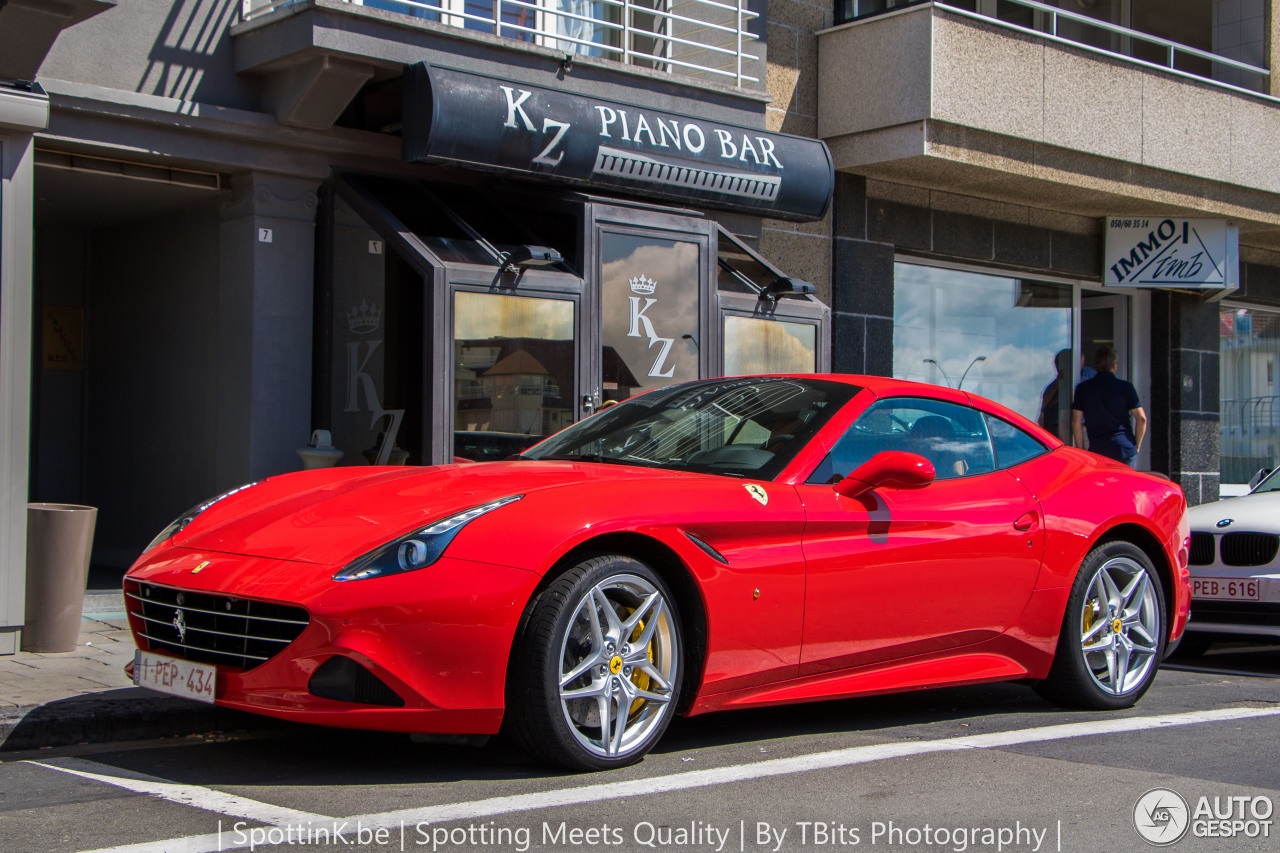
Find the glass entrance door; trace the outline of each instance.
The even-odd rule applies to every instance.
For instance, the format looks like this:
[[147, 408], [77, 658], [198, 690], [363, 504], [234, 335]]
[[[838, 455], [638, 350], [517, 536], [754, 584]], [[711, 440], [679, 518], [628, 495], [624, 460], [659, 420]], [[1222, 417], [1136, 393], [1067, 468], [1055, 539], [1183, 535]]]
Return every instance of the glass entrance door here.
[[[1130, 311], [1134, 300], [1141, 297], [1119, 294], [1094, 295], [1085, 290], [1080, 299], [1079, 353], [1082, 364], [1078, 381], [1094, 375], [1096, 350], [1103, 347], [1113, 347], [1117, 353], [1117, 365], [1115, 375], [1134, 384], [1139, 394], [1139, 400], [1150, 419], [1153, 415], [1151, 403], [1147, 396], [1150, 384], [1147, 374], [1148, 367], [1141, 342], [1134, 344], [1131, 340]], [[1141, 470], [1150, 470], [1150, 443], [1148, 439], [1143, 444], [1134, 466]], [[1138, 313], [1142, 310], [1140, 306], [1131, 309]]]
[[694, 235], [690, 238], [665, 231], [599, 229], [601, 324], [601, 394], [603, 403], [622, 400], [648, 390], [698, 378], [706, 283], [707, 236]]
[[1080, 351], [1085, 364], [1090, 370], [1084, 372], [1086, 376], [1092, 375], [1095, 351], [1102, 347], [1113, 347], [1118, 353], [1118, 365], [1115, 372], [1118, 377], [1131, 380], [1128, 353], [1128, 297], [1123, 295], [1091, 296], [1085, 295], [1081, 301], [1081, 322]]

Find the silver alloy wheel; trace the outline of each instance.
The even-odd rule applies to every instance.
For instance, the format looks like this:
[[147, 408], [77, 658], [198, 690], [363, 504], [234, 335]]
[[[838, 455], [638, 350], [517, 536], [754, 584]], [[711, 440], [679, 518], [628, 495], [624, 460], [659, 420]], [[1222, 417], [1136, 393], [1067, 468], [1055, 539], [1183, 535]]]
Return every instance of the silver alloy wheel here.
[[1161, 630], [1160, 602], [1150, 576], [1143, 566], [1130, 557], [1118, 556], [1106, 561], [1089, 581], [1081, 619], [1081, 646], [1087, 666], [1095, 683], [1108, 694], [1119, 696], [1139, 687], [1156, 664]]
[[635, 574], [617, 574], [604, 579], [579, 600], [560, 648], [559, 694], [562, 710], [576, 741], [591, 753], [605, 758], [618, 758], [647, 743], [650, 734], [659, 731], [666, 716], [673, 712], [671, 700], [678, 677], [678, 633], [663, 595], [651, 582]]

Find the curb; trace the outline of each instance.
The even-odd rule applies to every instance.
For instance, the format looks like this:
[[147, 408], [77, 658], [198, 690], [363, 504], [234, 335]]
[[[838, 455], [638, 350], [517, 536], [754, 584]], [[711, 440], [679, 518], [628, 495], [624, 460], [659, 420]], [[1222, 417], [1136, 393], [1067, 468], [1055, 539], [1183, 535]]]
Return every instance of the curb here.
[[106, 743], [286, 726], [290, 724], [278, 720], [175, 697], [162, 696], [146, 689], [134, 687], [77, 696], [40, 705], [0, 711], [0, 752], [7, 752], [93, 743]]
[[87, 591], [84, 597], [82, 607], [82, 615], [101, 613], [124, 613], [125, 607], [123, 593], [119, 591], [96, 591]]

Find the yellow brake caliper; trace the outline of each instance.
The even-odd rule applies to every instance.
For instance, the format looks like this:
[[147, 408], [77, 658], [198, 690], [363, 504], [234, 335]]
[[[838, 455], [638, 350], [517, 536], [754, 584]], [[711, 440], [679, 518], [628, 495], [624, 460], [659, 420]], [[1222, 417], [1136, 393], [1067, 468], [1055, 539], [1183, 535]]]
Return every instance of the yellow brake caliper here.
[[[651, 680], [647, 673], [637, 667], [633, 667], [631, 682], [642, 690], [649, 691]], [[633, 643], [642, 635], [644, 628], [644, 621], [640, 620], [637, 624], [630, 639]], [[646, 700], [638, 697], [629, 708], [628, 715], [634, 714], [645, 704]], [[653, 642], [651, 641], [647, 650], [648, 661], [653, 662]]]
[[1086, 602], [1084, 609], [1083, 620], [1083, 634], [1087, 635], [1091, 629], [1095, 619], [1095, 615], [1100, 609], [1099, 599], [1095, 598]]

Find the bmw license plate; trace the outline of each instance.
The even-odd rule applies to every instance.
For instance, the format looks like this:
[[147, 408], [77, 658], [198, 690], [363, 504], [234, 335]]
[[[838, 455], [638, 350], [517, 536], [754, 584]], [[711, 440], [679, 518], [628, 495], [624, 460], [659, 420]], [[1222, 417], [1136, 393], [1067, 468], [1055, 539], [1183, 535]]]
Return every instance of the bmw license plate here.
[[1210, 579], [1193, 579], [1192, 599], [1239, 600], [1249, 601], [1258, 600], [1260, 596], [1260, 581], [1255, 579], [1244, 579], [1222, 578]]
[[216, 667], [208, 665], [170, 658], [142, 651], [136, 649], [134, 662], [133, 679], [136, 685], [169, 694], [209, 703], [215, 702]]

